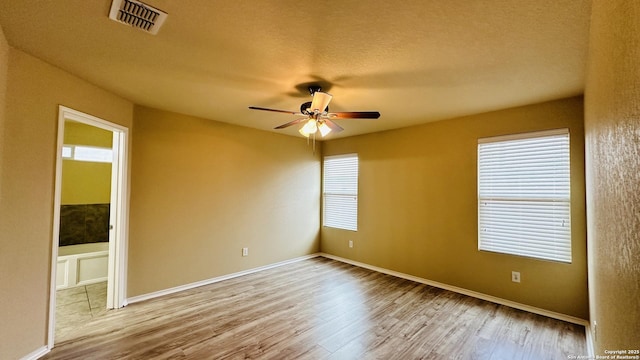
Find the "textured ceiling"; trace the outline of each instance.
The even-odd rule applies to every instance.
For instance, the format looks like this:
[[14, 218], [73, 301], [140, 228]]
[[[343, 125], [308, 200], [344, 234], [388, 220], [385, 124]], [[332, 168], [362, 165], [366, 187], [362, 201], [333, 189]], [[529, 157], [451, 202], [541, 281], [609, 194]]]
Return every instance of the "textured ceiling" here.
[[[199, 0], [147, 0], [148, 4], [170, 14], [157, 36], [151, 35], [108, 19], [111, 0], [1, 0], [0, 5], [0, 22], [9, 44], [138, 104], [264, 130], [295, 119], [292, 115], [247, 110], [250, 105], [297, 111], [301, 103], [311, 98], [295, 89], [298, 84], [314, 81], [331, 82], [331, 111], [355, 111], [378, 110], [383, 115], [377, 120], [338, 120], [346, 130], [329, 138], [367, 133], [582, 94], [584, 87], [591, 0], [439, 0], [371, 1], [335, 0], [308, 2], [287, 0], [223, 1]], [[298, 133], [295, 128], [274, 131], [293, 135]]]

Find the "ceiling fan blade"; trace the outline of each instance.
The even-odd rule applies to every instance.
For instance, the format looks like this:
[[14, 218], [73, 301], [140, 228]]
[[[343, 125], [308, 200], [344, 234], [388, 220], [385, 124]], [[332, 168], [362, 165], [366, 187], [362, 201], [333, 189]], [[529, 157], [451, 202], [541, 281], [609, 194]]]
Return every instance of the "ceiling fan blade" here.
[[324, 112], [330, 102], [332, 98], [332, 95], [320, 91], [316, 91], [313, 95], [313, 98], [311, 106], [311, 111], [316, 111], [316, 110], [321, 113]]
[[309, 118], [300, 118], [284, 124], [278, 126], [273, 129], [282, 129], [290, 126], [295, 125], [299, 123], [307, 120]]
[[377, 119], [380, 117], [380, 113], [376, 111], [368, 111], [364, 112], [338, 112], [326, 114], [331, 119]]
[[324, 121], [327, 126], [334, 132], [336, 133], [340, 132], [345, 129], [340, 126], [334, 122], [328, 119], [325, 119]]
[[266, 108], [261, 107], [249, 106], [249, 109], [256, 110], [268, 111], [273, 112], [284, 113], [296, 115], [304, 115], [298, 112], [283, 110], [274, 109]]

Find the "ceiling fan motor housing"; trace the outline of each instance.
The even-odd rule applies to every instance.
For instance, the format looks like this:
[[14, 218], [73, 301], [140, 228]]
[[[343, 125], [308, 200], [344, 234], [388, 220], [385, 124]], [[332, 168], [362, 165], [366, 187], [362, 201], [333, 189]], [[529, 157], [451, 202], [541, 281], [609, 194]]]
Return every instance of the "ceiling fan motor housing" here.
[[[309, 111], [311, 107], [312, 103], [313, 102], [306, 102], [300, 105], [300, 112], [303, 114], [308, 115], [312, 115], [312, 112]], [[327, 112], [329, 111], [329, 107], [328, 106], [325, 108], [325, 112]]]

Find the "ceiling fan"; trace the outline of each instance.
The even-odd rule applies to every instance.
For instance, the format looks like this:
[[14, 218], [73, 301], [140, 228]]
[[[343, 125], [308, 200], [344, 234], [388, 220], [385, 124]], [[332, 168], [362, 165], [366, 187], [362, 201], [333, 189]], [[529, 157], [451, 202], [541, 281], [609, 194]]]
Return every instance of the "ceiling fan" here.
[[344, 129], [337, 124], [332, 120], [353, 119], [379, 119], [380, 113], [376, 111], [354, 112], [329, 112], [328, 105], [332, 99], [332, 95], [321, 91], [321, 86], [310, 85], [308, 89], [312, 97], [312, 101], [303, 103], [300, 108], [299, 112], [251, 106], [248, 109], [266, 111], [290, 114], [304, 117], [292, 121], [276, 127], [274, 129], [281, 129], [298, 124], [305, 123], [299, 130], [302, 135], [308, 138], [310, 135], [314, 135], [319, 131], [322, 137], [333, 131], [337, 133]]

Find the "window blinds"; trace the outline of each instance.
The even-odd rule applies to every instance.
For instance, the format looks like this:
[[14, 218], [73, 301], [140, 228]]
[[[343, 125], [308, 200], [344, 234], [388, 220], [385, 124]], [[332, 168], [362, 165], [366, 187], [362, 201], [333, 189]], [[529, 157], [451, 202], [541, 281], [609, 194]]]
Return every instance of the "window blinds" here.
[[324, 226], [357, 231], [358, 176], [358, 158], [357, 154], [349, 154], [347, 155], [327, 156], [324, 158], [323, 173], [323, 222]]
[[540, 132], [508, 137], [480, 139], [478, 145], [478, 203], [479, 249], [483, 250], [571, 263], [570, 188], [570, 168], [569, 135], [567, 128], [548, 132]]

